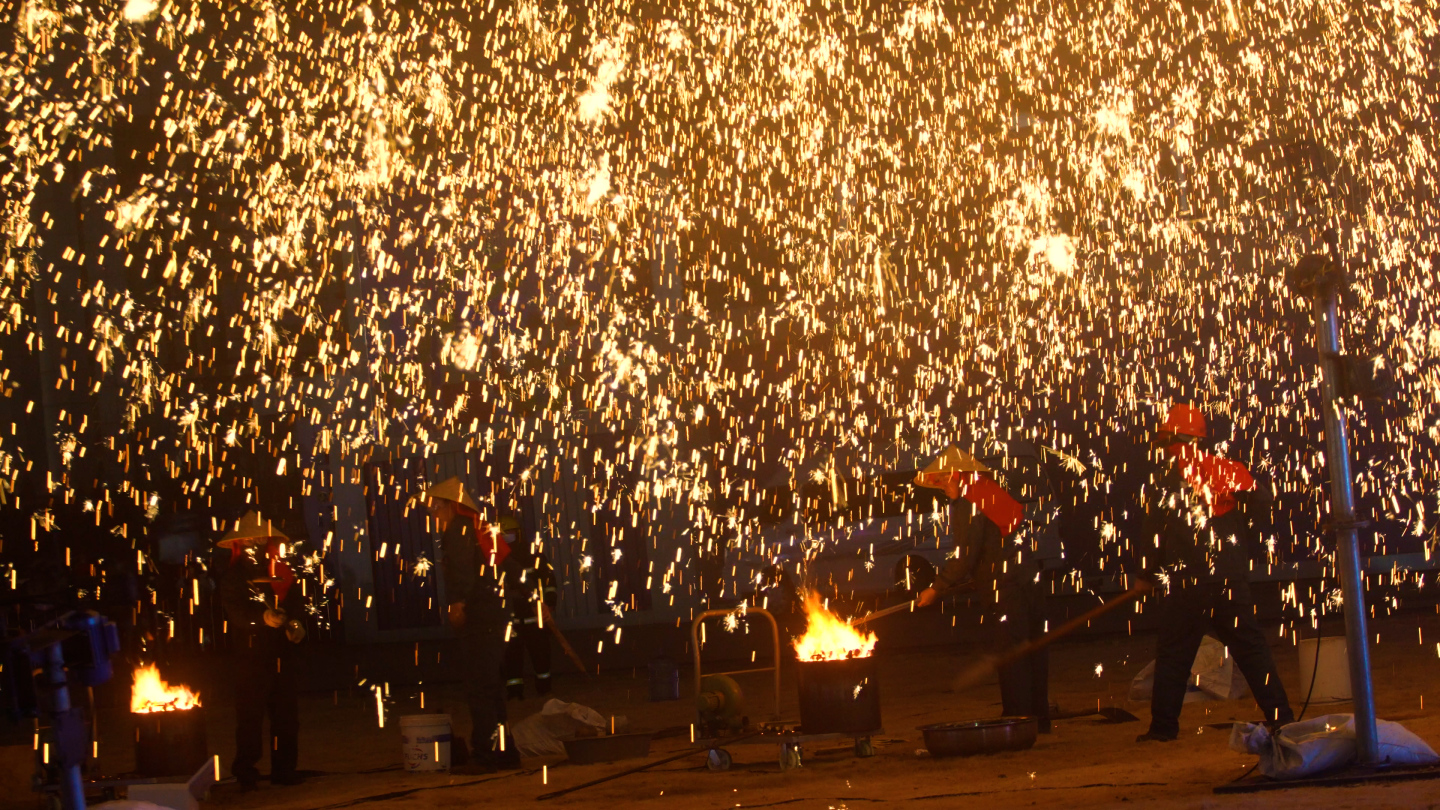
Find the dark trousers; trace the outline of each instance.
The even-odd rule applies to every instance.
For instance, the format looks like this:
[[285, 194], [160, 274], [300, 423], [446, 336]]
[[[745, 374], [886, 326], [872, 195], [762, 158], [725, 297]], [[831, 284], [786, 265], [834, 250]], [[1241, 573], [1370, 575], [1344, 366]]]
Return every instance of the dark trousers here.
[[551, 661], [551, 649], [548, 629], [538, 627], [537, 623], [516, 622], [512, 627], [512, 633], [504, 652], [504, 673], [508, 690], [523, 692], [523, 676], [525, 656], [528, 652], [535, 675], [537, 693], [542, 695], [550, 693]]
[[[232, 773], [238, 777], [254, 779], [260, 775], [257, 766], [265, 750], [271, 750], [271, 777], [294, 774], [297, 768], [299, 720], [297, 676], [294, 657], [243, 652], [235, 661], [236, 691], [236, 755], [231, 767]], [[270, 735], [268, 742], [263, 733], [263, 722], [268, 713], [270, 720]]]
[[[502, 624], [498, 629], [491, 623], [474, 626], [467, 625], [460, 637], [460, 658], [465, 693], [472, 723], [470, 746], [476, 761], [493, 762], [499, 755], [499, 728], [506, 720], [505, 696], [501, 672], [504, 645]], [[505, 742], [507, 753], [514, 750], [513, 742], [507, 738]]]
[[1287, 696], [1278, 676], [1268, 642], [1257, 622], [1248, 582], [1218, 580], [1172, 585], [1161, 607], [1161, 627], [1157, 640], [1150, 733], [1172, 737], [1178, 735], [1180, 715], [1194, 660], [1204, 635], [1210, 634], [1226, 645], [1235, 665], [1244, 676], [1267, 720], [1286, 723], [1294, 720]]
[[[1002, 655], [1020, 645], [1044, 636], [1046, 616], [1043, 586], [1028, 579], [1022, 581], [1001, 583], [998, 588], [998, 600], [992, 609], [990, 619], [994, 621], [994, 643], [997, 653]], [[1003, 714], [1007, 716], [1027, 716], [1037, 718], [1043, 731], [1049, 727], [1048, 672], [1048, 648], [1043, 648], [998, 667]]]

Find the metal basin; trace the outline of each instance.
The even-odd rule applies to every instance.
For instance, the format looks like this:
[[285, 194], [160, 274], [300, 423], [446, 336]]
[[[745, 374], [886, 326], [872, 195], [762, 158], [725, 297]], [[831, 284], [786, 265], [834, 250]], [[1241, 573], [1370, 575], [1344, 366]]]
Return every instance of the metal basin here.
[[930, 724], [918, 728], [923, 732], [926, 747], [933, 756], [966, 756], [1027, 749], [1034, 745], [1038, 731], [1038, 720], [1031, 717], [1004, 717], [996, 719]]

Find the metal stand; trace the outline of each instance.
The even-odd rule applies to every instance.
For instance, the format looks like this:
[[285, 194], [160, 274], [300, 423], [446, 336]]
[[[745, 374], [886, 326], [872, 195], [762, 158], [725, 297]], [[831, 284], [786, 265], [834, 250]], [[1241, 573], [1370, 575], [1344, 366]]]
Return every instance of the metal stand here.
[[1331, 524], [1336, 540], [1337, 565], [1342, 589], [1355, 722], [1358, 765], [1367, 766], [1379, 765], [1379, 758], [1369, 652], [1364, 583], [1355, 516], [1346, 417], [1339, 398], [1340, 381], [1342, 372], [1339, 339], [1338, 295], [1341, 282], [1339, 268], [1319, 257], [1306, 259], [1315, 269], [1313, 288], [1317, 346], [1323, 371], [1321, 401], [1326, 441], [1327, 464], [1330, 470]]
[[1288, 279], [1291, 287], [1299, 295], [1313, 298], [1317, 342], [1322, 369], [1321, 406], [1325, 429], [1327, 460], [1331, 475], [1331, 519], [1329, 525], [1336, 538], [1337, 565], [1343, 597], [1356, 737], [1356, 762], [1349, 767], [1309, 777], [1280, 780], [1265, 777], [1243, 778], [1215, 788], [1217, 795], [1307, 787], [1327, 787], [1440, 778], [1440, 767], [1391, 767], [1380, 761], [1369, 655], [1363, 572], [1356, 529], [1366, 523], [1355, 518], [1346, 418], [1341, 404], [1345, 358], [1340, 354], [1338, 296], [1345, 283], [1344, 274], [1332, 258], [1340, 253], [1332, 235], [1330, 239], [1331, 258], [1317, 253], [1302, 259]]
[[[729, 675], [773, 671], [774, 701], [772, 719], [779, 720], [780, 688], [780, 646], [777, 622], [769, 611], [761, 608], [747, 608], [745, 616], [762, 615], [769, 623], [772, 630], [773, 652], [772, 666], [705, 674], [720, 675]], [[733, 614], [733, 610], [717, 609], [702, 612], [692, 621], [691, 634], [691, 645], [693, 652], [695, 694], [699, 695], [702, 677], [701, 647], [699, 635], [699, 629], [705, 619]]]
[[44, 648], [46, 684], [50, 690], [52, 724], [57, 742], [57, 755], [60, 773], [59, 787], [61, 803], [64, 810], [86, 810], [86, 800], [81, 768], [85, 753], [83, 749], [84, 723], [77, 710], [71, 704], [68, 679], [61, 644], [55, 643]]

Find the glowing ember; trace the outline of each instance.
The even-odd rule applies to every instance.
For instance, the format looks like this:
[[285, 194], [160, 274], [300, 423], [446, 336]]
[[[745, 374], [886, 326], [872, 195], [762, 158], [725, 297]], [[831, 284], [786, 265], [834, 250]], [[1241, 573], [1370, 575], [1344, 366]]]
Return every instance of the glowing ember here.
[[145, 713], [162, 712], [193, 709], [200, 706], [200, 696], [183, 686], [172, 686], [161, 679], [158, 669], [153, 665], [136, 669], [132, 692], [131, 709], [132, 713]]
[[794, 644], [799, 660], [806, 661], [839, 660], [872, 656], [877, 639], [873, 633], [862, 633], [826, 609], [818, 595], [813, 592], [807, 592], [805, 606], [807, 617], [807, 629], [803, 636], [795, 640]]

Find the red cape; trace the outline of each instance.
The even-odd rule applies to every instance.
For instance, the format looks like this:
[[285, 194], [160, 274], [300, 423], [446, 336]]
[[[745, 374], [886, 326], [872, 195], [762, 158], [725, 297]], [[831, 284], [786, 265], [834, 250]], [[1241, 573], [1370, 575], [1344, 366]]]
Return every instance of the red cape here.
[[1208, 454], [1189, 444], [1177, 443], [1167, 447], [1166, 451], [1180, 466], [1183, 477], [1196, 490], [1202, 494], [1211, 509], [1211, 517], [1219, 517], [1234, 509], [1236, 505], [1235, 493], [1254, 490], [1256, 482], [1245, 466], [1239, 462]]
[[1012, 497], [993, 479], [982, 472], [957, 473], [961, 496], [973, 504], [1000, 529], [1002, 536], [1008, 536], [1020, 525], [1024, 517], [1024, 507]]

